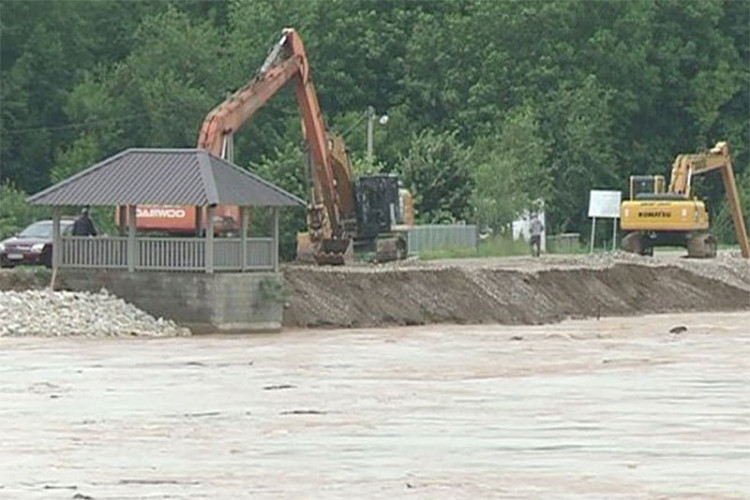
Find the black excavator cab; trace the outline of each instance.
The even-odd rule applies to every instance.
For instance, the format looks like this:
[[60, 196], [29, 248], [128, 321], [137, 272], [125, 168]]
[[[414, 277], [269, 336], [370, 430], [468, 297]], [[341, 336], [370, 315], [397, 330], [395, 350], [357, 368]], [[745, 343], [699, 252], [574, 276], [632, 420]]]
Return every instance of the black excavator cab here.
[[360, 177], [355, 183], [357, 227], [357, 240], [366, 241], [371, 241], [381, 234], [390, 232], [393, 224], [400, 219], [400, 210], [398, 176], [393, 175], [381, 174]]

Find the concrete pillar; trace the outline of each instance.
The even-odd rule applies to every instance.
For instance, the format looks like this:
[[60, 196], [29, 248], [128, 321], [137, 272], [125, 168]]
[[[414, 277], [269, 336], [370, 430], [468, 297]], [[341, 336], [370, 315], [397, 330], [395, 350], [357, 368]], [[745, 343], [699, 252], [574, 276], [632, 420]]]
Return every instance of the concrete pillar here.
[[61, 216], [61, 207], [56, 206], [53, 210], [53, 234], [52, 257], [52, 265], [53, 275], [56, 275], [58, 269], [62, 261], [61, 256], [63, 249], [62, 250], [61, 226], [60, 222]]
[[240, 222], [241, 258], [241, 271], [244, 272], [246, 271], [247, 253], [247, 238], [249, 215], [248, 208], [244, 206], [240, 206]]
[[273, 207], [272, 238], [272, 258], [273, 268], [275, 272], [279, 271], [279, 207]]
[[138, 262], [136, 235], [136, 205], [128, 205], [127, 209], [128, 211], [128, 233], [127, 254], [128, 272], [134, 272]]
[[205, 265], [206, 273], [214, 273], [214, 223], [215, 205], [207, 206], [206, 217], [206, 225], [205, 248]]

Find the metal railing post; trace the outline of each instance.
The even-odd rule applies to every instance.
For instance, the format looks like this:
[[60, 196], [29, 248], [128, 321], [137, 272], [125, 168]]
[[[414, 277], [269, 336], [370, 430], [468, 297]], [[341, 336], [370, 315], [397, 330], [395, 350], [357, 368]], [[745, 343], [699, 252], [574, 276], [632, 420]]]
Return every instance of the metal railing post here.
[[61, 216], [61, 207], [55, 207], [53, 211], [53, 234], [52, 257], [52, 263], [53, 273], [56, 273], [62, 261], [61, 256], [63, 252], [61, 233], [61, 226], [60, 222]]
[[127, 255], [128, 271], [133, 272], [138, 262], [137, 256], [136, 233], [136, 205], [128, 205], [128, 234]]
[[279, 272], [279, 208], [274, 206], [273, 211], [273, 220], [272, 237], [271, 260], [274, 272]]
[[214, 273], [214, 220], [215, 206], [208, 206], [206, 215], [205, 256], [205, 267], [206, 273]]
[[247, 240], [248, 220], [249, 220], [247, 207], [241, 205], [240, 210], [240, 232], [241, 250], [240, 254], [241, 262], [240, 268], [242, 272], [245, 272], [247, 267]]

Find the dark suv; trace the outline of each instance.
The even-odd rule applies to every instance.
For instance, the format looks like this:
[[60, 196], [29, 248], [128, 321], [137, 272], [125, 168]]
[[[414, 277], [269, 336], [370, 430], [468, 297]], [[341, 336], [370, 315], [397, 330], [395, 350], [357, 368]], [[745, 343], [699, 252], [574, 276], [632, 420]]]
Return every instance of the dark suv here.
[[[31, 224], [15, 236], [0, 242], [0, 267], [13, 267], [20, 264], [41, 265], [51, 266], [53, 231], [53, 220], [43, 220]], [[60, 222], [61, 233], [65, 235], [71, 234], [74, 220], [64, 219]]]

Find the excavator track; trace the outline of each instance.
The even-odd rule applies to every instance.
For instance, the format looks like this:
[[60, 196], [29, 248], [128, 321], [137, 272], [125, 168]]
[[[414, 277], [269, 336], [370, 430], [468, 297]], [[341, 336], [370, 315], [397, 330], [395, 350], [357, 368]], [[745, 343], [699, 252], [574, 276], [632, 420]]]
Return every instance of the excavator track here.
[[376, 240], [376, 247], [375, 262], [381, 263], [399, 260], [403, 260], [406, 256], [407, 251], [406, 247], [406, 243], [402, 236], [389, 236], [387, 237], [381, 237]]
[[687, 242], [688, 258], [712, 258], [716, 257], [717, 249], [717, 241], [710, 233], [697, 233], [688, 238]]
[[622, 240], [621, 247], [625, 252], [642, 255], [653, 256], [653, 246], [647, 245], [646, 242], [646, 238], [643, 232], [639, 231], [635, 231], [627, 234]]

